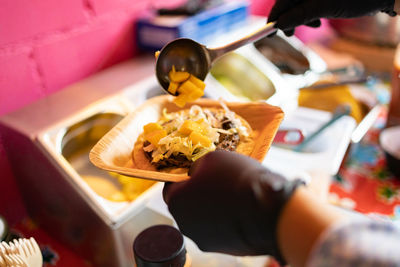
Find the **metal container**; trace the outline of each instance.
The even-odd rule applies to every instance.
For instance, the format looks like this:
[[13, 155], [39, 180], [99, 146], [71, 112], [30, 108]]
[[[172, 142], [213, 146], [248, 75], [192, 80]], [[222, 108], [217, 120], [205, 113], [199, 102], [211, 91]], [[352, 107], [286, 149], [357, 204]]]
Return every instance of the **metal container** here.
[[[108, 174], [92, 166], [88, 159], [88, 153], [93, 144], [123, 117], [148, 98], [163, 93], [153, 77], [142, 79], [151, 75], [152, 67], [145, 77], [142, 71], [146, 66], [140, 66], [141, 70], [135, 71], [135, 64], [122, 64], [105, 72], [32, 104], [22, 109], [0, 118], [0, 128], [6, 151], [29, 214], [44, 230], [96, 266], [132, 266], [134, 262], [131, 247], [134, 239], [139, 232], [154, 224], [172, 224], [173, 222], [162, 206], [162, 183], [157, 183], [145, 190], [133, 201], [112, 202], [97, 194], [85, 179], [85, 175], [94, 176], [115, 183], [115, 179]], [[149, 204], [155, 201], [161, 202], [159, 211]], [[117, 76], [129, 69], [130, 78]], [[149, 59], [147, 66], [152, 66], [153, 59]]]
[[253, 101], [266, 100], [273, 96], [276, 92], [275, 86], [269, 78], [247, 58], [237, 53], [230, 53], [223, 56], [217, 60], [211, 69], [210, 74], [232, 94], [241, 99], [249, 101]]
[[400, 42], [400, 20], [399, 16], [391, 17], [383, 13], [377, 13], [376, 15], [350, 19], [334, 19], [330, 20], [330, 24], [340, 36], [367, 44], [373, 45], [395, 47]]
[[281, 73], [285, 73], [294, 75], [298, 75], [303, 74], [310, 70], [311, 66], [309, 61], [305, 55], [299, 50], [295, 48], [287, 41], [283, 38], [278, 35], [274, 35], [276, 36], [263, 38], [255, 42], [254, 45], [259, 52], [266, 58], [272, 62], [279, 70]]
[[[251, 101], [249, 100], [265, 101], [270, 104], [279, 106], [283, 109], [285, 113], [291, 113], [297, 106], [298, 88], [309, 85], [317, 81], [321, 74], [326, 71], [327, 67], [325, 62], [314, 52], [295, 37], [287, 37], [283, 34], [278, 32], [277, 36], [271, 38], [281, 42], [276, 46], [280, 47], [284, 42], [286, 49], [290, 49], [291, 53], [301, 57], [307, 61], [307, 68], [300, 72], [292, 73], [288, 73], [282, 70], [278, 62], [274, 62], [263, 54], [261, 47], [267, 44], [270, 39], [264, 40], [262, 39], [253, 44], [249, 44], [236, 50], [233, 52], [217, 59], [206, 78], [207, 87], [205, 93], [208, 97], [216, 99], [220, 98], [230, 101]], [[252, 17], [247, 26], [235, 32], [225, 35], [221, 39], [214, 42], [210, 46], [219, 46], [226, 42], [235, 40], [253, 30], [257, 29], [265, 24], [265, 18], [256, 17]], [[239, 94], [228, 88], [232, 83], [243, 88]], [[250, 92], [255, 88], [259, 88], [253, 97]]]

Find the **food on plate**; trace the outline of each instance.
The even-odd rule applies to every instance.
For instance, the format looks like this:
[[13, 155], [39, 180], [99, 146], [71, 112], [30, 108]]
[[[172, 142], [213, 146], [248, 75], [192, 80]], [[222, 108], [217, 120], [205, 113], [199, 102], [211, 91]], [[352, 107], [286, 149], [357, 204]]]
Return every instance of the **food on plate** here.
[[[354, 97], [350, 87], [347, 85], [338, 85], [320, 89], [307, 89], [307, 88], [300, 90], [298, 101], [299, 106], [323, 110], [325, 111], [334, 112], [338, 106], [345, 104], [351, 107], [351, 111], [350, 115], [359, 123], [364, 117], [368, 111], [368, 107], [360, 101]], [[325, 83], [322, 81], [318, 83]]]
[[172, 173], [185, 173], [194, 161], [209, 152], [219, 149], [231, 151], [235, 151], [242, 154], [249, 155], [253, 151], [254, 145], [254, 141], [252, 137], [252, 130], [249, 124], [241, 117], [232, 111], [223, 103], [221, 108], [202, 108], [198, 105], [194, 105], [189, 109], [168, 113], [164, 110], [161, 118], [156, 122], [146, 124], [143, 128], [144, 132], [139, 137], [134, 146], [132, 153], [133, 161], [138, 168], [146, 170], [157, 170]]
[[180, 107], [184, 107], [187, 102], [191, 102], [196, 100], [204, 95], [205, 82], [204, 82], [188, 72], [184, 71], [177, 71], [173, 65], [172, 68], [168, 75], [170, 82], [168, 90], [171, 94], [177, 96], [173, 101], [176, 105]]

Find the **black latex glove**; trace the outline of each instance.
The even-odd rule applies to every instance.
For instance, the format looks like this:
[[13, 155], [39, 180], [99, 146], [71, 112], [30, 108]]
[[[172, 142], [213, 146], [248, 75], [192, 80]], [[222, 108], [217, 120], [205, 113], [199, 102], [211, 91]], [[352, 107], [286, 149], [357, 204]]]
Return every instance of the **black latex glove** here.
[[271, 172], [265, 168], [258, 162], [253, 159], [236, 153], [223, 151], [216, 151], [207, 154], [195, 162], [190, 171], [191, 177], [187, 182], [165, 184], [164, 190], [164, 199], [183, 234], [192, 239], [202, 251], [219, 252], [240, 256], [249, 255], [271, 255], [282, 261], [277, 244], [276, 229], [278, 218], [284, 206], [299, 184], [301, 184], [300, 180], [290, 181], [279, 175]]
[[394, 0], [277, 0], [268, 17], [268, 22], [276, 21], [276, 27], [284, 31], [286, 35], [291, 36], [294, 32], [294, 28], [300, 25], [307, 25], [313, 27], [319, 27], [321, 23], [319, 18], [353, 18], [372, 14], [379, 11], [385, 12], [391, 16], [395, 16], [396, 14], [393, 10], [394, 4]]

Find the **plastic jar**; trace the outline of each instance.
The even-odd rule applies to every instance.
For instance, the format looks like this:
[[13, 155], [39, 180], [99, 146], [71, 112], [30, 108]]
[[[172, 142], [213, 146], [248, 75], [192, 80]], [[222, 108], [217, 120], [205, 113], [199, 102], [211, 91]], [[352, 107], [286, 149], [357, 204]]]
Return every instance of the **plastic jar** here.
[[191, 267], [191, 261], [186, 251], [183, 235], [174, 227], [167, 225], [156, 225], [143, 230], [136, 238], [133, 245], [133, 250], [137, 267]]

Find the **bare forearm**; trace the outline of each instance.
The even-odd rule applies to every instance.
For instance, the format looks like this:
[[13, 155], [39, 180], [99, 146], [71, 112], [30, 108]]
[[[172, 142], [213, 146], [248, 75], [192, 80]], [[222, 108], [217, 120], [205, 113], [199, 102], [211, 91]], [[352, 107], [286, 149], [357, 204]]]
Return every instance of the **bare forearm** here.
[[278, 222], [278, 240], [281, 251], [283, 255], [290, 265], [294, 267], [304, 266], [314, 244], [322, 232], [334, 223], [343, 218], [339, 213], [327, 204], [323, 203], [312, 195], [306, 188], [299, 188], [286, 205], [282, 213]]

